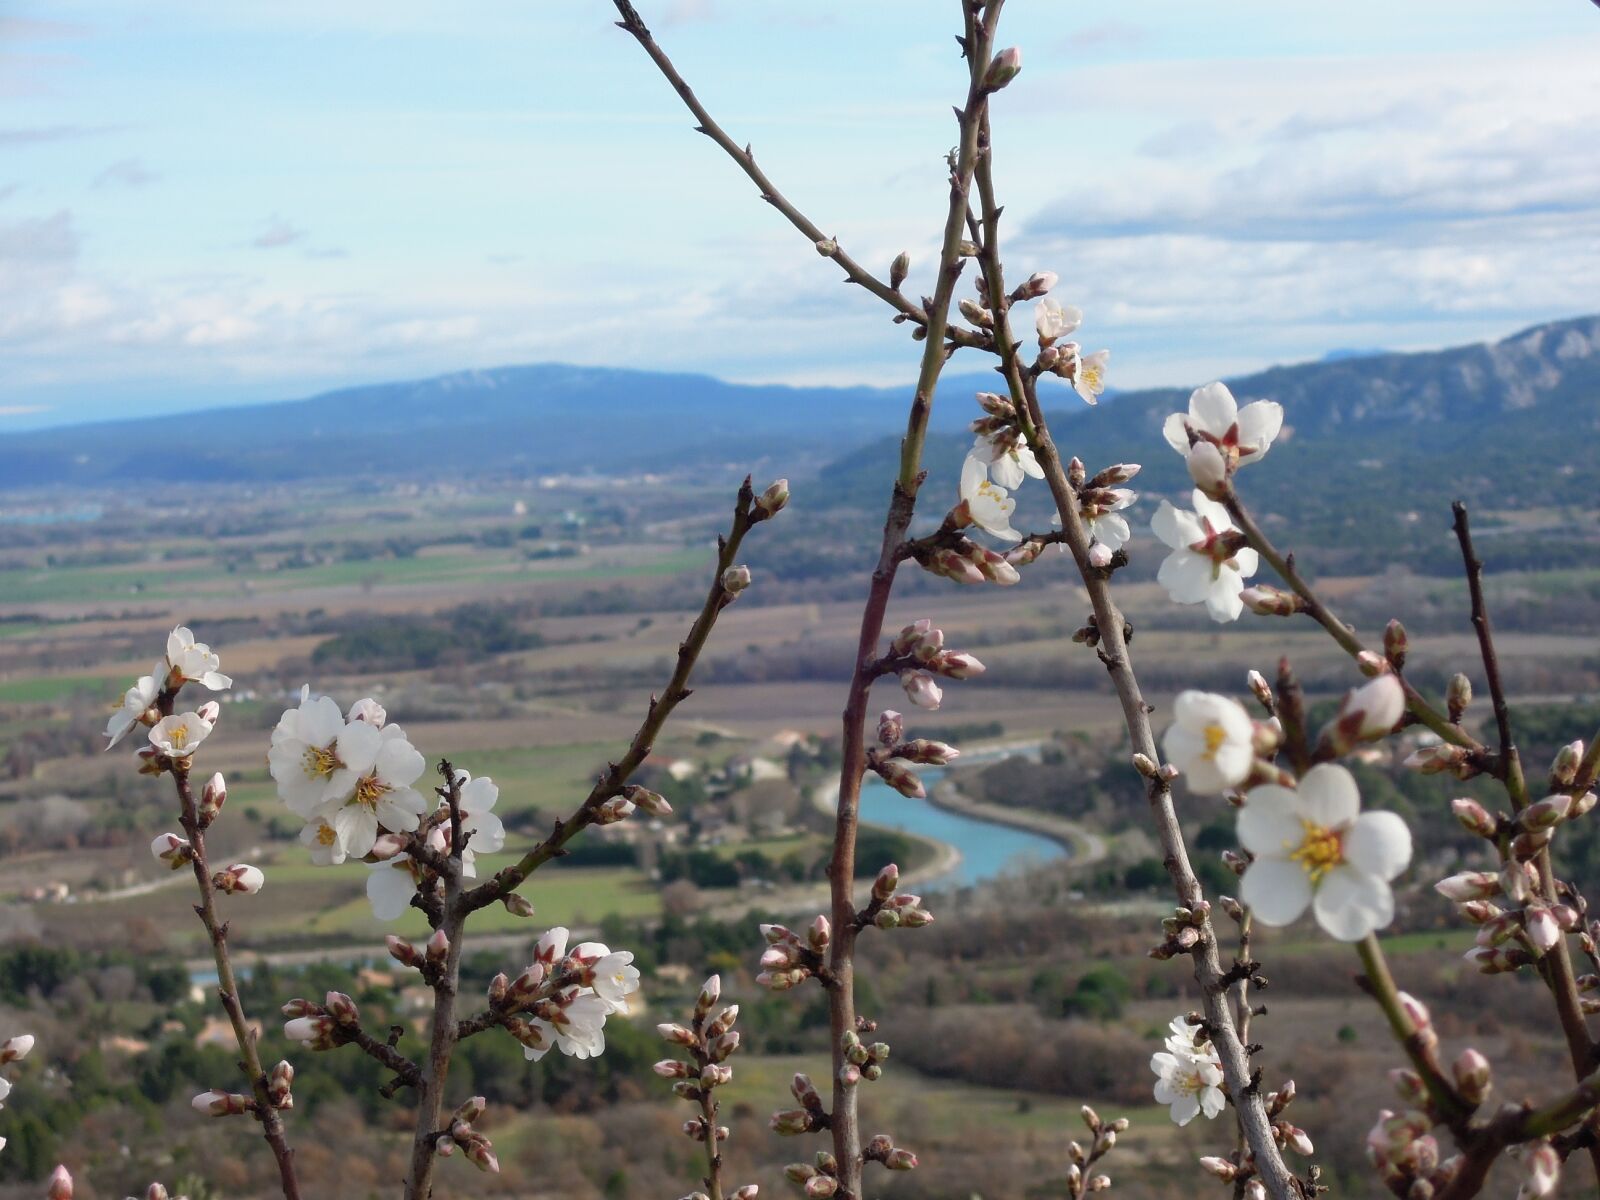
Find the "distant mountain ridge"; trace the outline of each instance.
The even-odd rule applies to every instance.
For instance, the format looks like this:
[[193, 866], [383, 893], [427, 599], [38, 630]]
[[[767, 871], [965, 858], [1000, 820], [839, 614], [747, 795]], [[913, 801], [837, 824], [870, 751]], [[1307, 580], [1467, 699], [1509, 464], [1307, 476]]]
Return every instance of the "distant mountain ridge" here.
[[[910, 389], [733, 384], [704, 375], [538, 364], [454, 373], [434, 378], [343, 389], [299, 400], [31, 431], [0, 437], [6, 465], [0, 472], [0, 488], [115, 485], [181, 474], [191, 480], [277, 481], [313, 478], [411, 477], [452, 472], [525, 470], [531, 473], [644, 470], [770, 454], [786, 448], [818, 456], [877, 434], [904, 420]], [[977, 383], [952, 376], [941, 390], [970, 393]]]
[[[0, 488], [59, 485], [114, 486], [165, 477], [249, 481], [407, 476], [520, 470], [532, 473], [637, 470], [790, 455], [831, 462], [819, 503], [876, 505], [898, 444], [909, 388], [742, 386], [699, 375], [540, 363], [340, 390], [302, 400], [19, 433], [0, 437]], [[1332, 503], [1313, 476], [1335, 459], [1379, 465], [1378, 485], [1394, 498], [1445, 472], [1468, 495], [1511, 487], [1524, 497], [1547, 493], [1529, 469], [1585, 462], [1600, 426], [1600, 315], [1536, 325], [1498, 342], [1419, 353], [1378, 353], [1275, 368], [1229, 382], [1241, 402], [1267, 396], [1285, 405], [1289, 435], [1252, 474], [1261, 483], [1294, 484], [1306, 503]], [[1046, 382], [1057, 442], [1089, 463], [1143, 461], [1146, 490], [1179, 491], [1186, 485], [1181, 462], [1161, 441], [1160, 422], [1187, 402], [1188, 388], [1123, 392], [1090, 410], [1066, 388]], [[942, 384], [926, 461], [933, 477], [952, 477], [971, 438], [960, 432], [975, 413], [971, 394], [997, 385], [993, 374], [950, 374]]]

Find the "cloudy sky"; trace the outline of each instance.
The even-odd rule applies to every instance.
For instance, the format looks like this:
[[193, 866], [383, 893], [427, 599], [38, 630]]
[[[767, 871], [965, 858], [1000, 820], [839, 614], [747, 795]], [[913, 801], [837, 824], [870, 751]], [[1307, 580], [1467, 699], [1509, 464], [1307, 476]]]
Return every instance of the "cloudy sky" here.
[[[916, 348], [775, 215], [701, 136], [601, 0], [271, 0], [0, 0], [0, 428], [299, 396], [333, 386], [541, 359], [694, 370], [745, 380], [904, 383]], [[997, 101], [997, 168], [1013, 270], [1057, 269], [1064, 298], [1087, 310], [1086, 340], [1112, 348], [1112, 385], [1183, 384], [1344, 348], [1422, 348], [1499, 336], [1536, 321], [1600, 309], [1600, 8], [1585, 0], [1353, 0], [1326, 6], [1267, 0], [1010, 0], [1006, 39], [1024, 48], [1025, 72]], [[951, 35], [957, 5], [919, 0], [637, 0], [700, 95], [805, 210], [869, 264], [909, 249], [922, 285], [943, 215], [943, 155], [955, 138], [950, 106], [965, 86]]]

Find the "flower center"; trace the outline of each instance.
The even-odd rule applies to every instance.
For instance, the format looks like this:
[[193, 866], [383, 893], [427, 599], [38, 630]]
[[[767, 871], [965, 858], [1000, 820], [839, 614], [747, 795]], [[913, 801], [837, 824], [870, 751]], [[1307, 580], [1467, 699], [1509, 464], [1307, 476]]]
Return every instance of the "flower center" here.
[[312, 778], [327, 778], [344, 765], [337, 755], [332, 744], [326, 747], [308, 746], [303, 757], [306, 774]]
[[1339, 832], [1319, 826], [1308, 820], [1302, 819], [1304, 837], [1299, 847], [1290, 854], [1290, 859], [1300, 864], [1310, 877], [1313, 883], [1319, 882], [1328, 871], [1344, 862], [1342, 838]]
[[371, 808], [375, 808], [382, 797], [393, 789], [374, 775], [369, 775], [361, 778], [356, 785], [353, 802]]
[[184, 724], [171, 728], [169, 735], [169, 742], [174, 749], [181, 749], [188, 743], [190, 735], [188, 727]]
[[1206, 761], [1214, 761], [1216, 755], [1226, 740], [1226, 732], [1222, 725], [1215, 723], [1206, 725], [1203, 732], [1206, 748], [1202, 755], [1202, 759]]
[[318, 843], [326, 848], [335, 844], [337, 840], [337, 834], [333, 827], [325, 823], [319, 826], [316, 836]]

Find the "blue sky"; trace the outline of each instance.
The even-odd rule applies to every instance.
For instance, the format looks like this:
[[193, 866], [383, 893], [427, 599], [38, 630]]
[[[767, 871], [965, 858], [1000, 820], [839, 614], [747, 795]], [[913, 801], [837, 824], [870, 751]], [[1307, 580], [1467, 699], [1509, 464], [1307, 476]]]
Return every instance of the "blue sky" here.
[[[745, 380], [896, 383], [912, 377], [916, 347], [867, 299], [850, 291], [701, 136], [601, 0], [409, 1], [0, 0], [0, 428], [297, 396], [334, 386], [539, 359], [695, 370]], [[1064, 299], [1086, 309], [1085, 341], [1112, 348], [1112, 385], [1181, 384], [1350, 347], [1428, 347], [1497, 336], [1536, 321], [1600, 308], [1599, 10], [1585, 0], [1347, 0], [1342, 5], [1010, 0], [1006, 40], [1024, 48], [1024, 73], [997, 99], [997, 165], [1013, 271], [1058, 270]], [[865, 262], [911, 251], [917, 287], [934, 252], [961, 68], [950, 36], [957, 6], [928, 0], [639, 0], [639, 8], [702, 97], [799, 204]]]

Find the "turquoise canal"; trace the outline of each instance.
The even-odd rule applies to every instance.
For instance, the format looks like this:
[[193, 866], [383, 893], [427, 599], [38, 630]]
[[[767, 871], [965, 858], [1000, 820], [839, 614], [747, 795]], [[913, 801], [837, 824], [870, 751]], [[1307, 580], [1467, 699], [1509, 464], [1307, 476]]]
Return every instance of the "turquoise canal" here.
[[[962, 815], [938, 807], [927, 800], [903, 797], [874, 776], [869, 776], [861, 791], [861, 821], [949, 844], [960, 851], [961, 860], [953, 871], [921, 885], [926, 888], [976, 885], [1011, 871], [1065, 857], [1069, 851], [1054, 840], [1035, 833]], [[945, 773], [937, 768], [923, 768], [918, 773], [930, 792]]]

